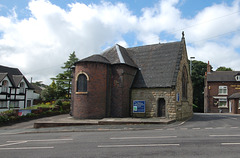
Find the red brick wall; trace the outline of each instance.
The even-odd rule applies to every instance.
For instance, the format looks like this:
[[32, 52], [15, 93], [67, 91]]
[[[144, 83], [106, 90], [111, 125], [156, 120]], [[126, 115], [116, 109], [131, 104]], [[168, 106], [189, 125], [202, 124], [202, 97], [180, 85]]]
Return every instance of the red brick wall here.
[[111, 99], [111, 117], [129, 117], [130, 115], [130, 89], [132, 85], [137, 69], [126, 65], [113, 65], [112, 72], [112, 86], [111, 90], [112, 94]]
[[[108, 73], [109, 65], [100, 63], [86, 62], [84, 63], [78, 63], [75, 68], [75, 72], [74, 74], [72, 94], [73, 94], [72, 113], [75, 118], [102, 118], [106, 117], [107, 110], [107, 97], [109, 92], [107, 87], [109, 83], [107, 83], [109, 75]], [[89, 80], [87, 86], [87, 94], [77, 94], [75, 89], [76, 85], [76, 79], [79, 73], [80, 73], [83, 72], [87, 74], [89, 78]]]
[[[240, 83], [238, 82], [208, 82], [208, 87], [207, 85], [206, 89], [208, 92], [208, 96], [206, 96], [207, 98], [209, 111], [208, 112], [214, 113], [218, 113], [221, 109], [223, 113], [227, 113], [229, 112], [229, 108], [223, 108], [219, 109], [218, 106], [214, 106], [213, 101], [213, 96], [226, 97], [227, 97], [233, 94], [234, 93], [240, 92]], [[228, 94], [226, 95], [219, 95], [219, 86], [227, 86], [228, 88]]]

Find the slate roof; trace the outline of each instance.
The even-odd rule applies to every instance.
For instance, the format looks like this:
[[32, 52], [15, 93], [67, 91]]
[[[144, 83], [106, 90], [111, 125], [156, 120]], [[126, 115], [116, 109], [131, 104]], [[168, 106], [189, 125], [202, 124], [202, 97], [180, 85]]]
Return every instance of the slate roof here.
[[214, 71], [207, 74], [207, 81], [210, 82], [215, 82], [219, 81], [224, 82], [230, 81], [228, 82], [236, 81], [235, 76], [239, 74], [240, 74], [240, 71]]
[[96, 62], [110, 64], [109, 60], [104, 57], [101, 55], [96, 54], [98, 55], [93, 55], [89, 57], [83, 59], [75, 63], [75, 65], [80, 62]]
[[125, 64], [130, 66], [138, 68], [136, 67], [138, 67], [134, 62], [129, 55], [128, 51], [123, 47], [117, 44], [116, 45], [107, 50], [102, 53], [102, 57], [103, 56], [109, 60], [111, 64]]
[[137, 88], [158, 87], [171, 87], [176, 85], [177, 76], [179, 68], [181, 57], [182, 59], [182, 43], [180, 42], [174, 42], [172, 43], [158, 44], [143, 46], [139, 47], [129, 48], [127, 50], [132, 58], [138, 66], [140, 71], [138, 72], [133, 85], [133, 88]]
[[33, 89], [33, 87], [23, 75], [20, 71], [20, 70], [16, 68], [12, 68], [0, 65], [0, 80], [1, 82], [3, 78], [4, 79], [6, 75], [7, 75], [13, 86], [13, 87], [17, 87], [22, 79], [23, 77], [25, 81], [28, 87], [28, 88]]
[[239, 98], [240, 100], [240, 93], [235, 93], [233, 94], [227, 98], [231, 99], [238, 99]]
[[139, 69], [135, 77], [134, 84], [133, 82], [132, 88], [146, 88], [167, 87], [171, 87], [176, 85], [177, 77], [182, 56], [183, 47], [185, 46], [185, 40], [183, 36], [182, 41], [176, 42], [148, 45], [130, 48], [125, 48], [117, 44], [114, 46], [108, 49], [101, 54], [88, 57], [77, 62], [83, 62], [87, 61], [98, 62], [103, 62], [113, 64], [125, 64]]

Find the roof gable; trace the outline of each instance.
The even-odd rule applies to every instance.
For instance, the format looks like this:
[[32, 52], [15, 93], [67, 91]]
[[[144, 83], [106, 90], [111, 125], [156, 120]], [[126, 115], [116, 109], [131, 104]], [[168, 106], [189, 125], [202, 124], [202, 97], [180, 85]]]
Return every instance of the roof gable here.
[[7, 73], [0, 73], [0, 83], [7, 75]]
[[7, 73], [7, 75], [10, 81], [13, 85], [11, 86], [16, 87], [17, 87], [19, 83], [22, 79], [24, 79], [28, 87], [28, 88], [33, 89], [33, 87], [23, 75], [18, 68], [12, 68], [0, 65], [0, 73]]

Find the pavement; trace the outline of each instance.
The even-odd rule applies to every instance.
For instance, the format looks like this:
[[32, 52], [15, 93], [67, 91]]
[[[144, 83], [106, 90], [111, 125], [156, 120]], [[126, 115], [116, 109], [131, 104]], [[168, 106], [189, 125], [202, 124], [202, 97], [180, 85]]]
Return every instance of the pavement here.
[[163, 118], [115, 118], [93, 119], [75, 119], [68, 114], [59, 115], [31, 120], [13, 124], [0, 127], [0, 135], [24, 134], [35, 133], [46, 133], [69, 132], [96, 132], [117, 131], [121, 130], [123, 131], [142, 130], [146, 130], [158, 128], [165, 128], [167, 124], [173, 125], [179, 122], [175, 122], [175, 120], [171, 120]]
[[35, 122], [34, 123], [34, 128], [40, 128], [53, 127], [72, 126], [91, 125], [121, 125], [140, 124], [169, 124], [175, 122], [175, 120], [174, 120], [163, 118], [156, 117], [154, 118], [113, 118], [93, 119], [76, 119], [67, 114], [65, 115], [60, 115], [57, 117], [48, 117], [38, 120]]

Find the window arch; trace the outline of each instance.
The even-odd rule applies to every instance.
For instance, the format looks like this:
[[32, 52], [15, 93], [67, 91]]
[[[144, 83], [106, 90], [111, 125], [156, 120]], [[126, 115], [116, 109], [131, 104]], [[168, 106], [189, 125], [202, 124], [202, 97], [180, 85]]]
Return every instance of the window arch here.
[[88, 85], [87, 81], [89, 81], [89, 78], [87, 74], [83, 72], [81, 72], [77, 77], [77, 79], [76, 86], [77, 84], [76, 88], [76, 92], [87, 92], [87, 83]]
[[186, 100], [187, 98], [187, 87], [188, 79], [188, 75], [187, 71], [186, 66], [183, 67], [182, 76], [182, 96], [183, 100]]
[[20, 84], [20, 92], [18, 93], [24, 93], [25, 89], [25, 84], [26, 83], [22, 82]]
[[8, 89], [9, 85], [7, 80], [4, 80], [2, 83], [2, 87], [1, 92], [6, 93], [8, 92]]

